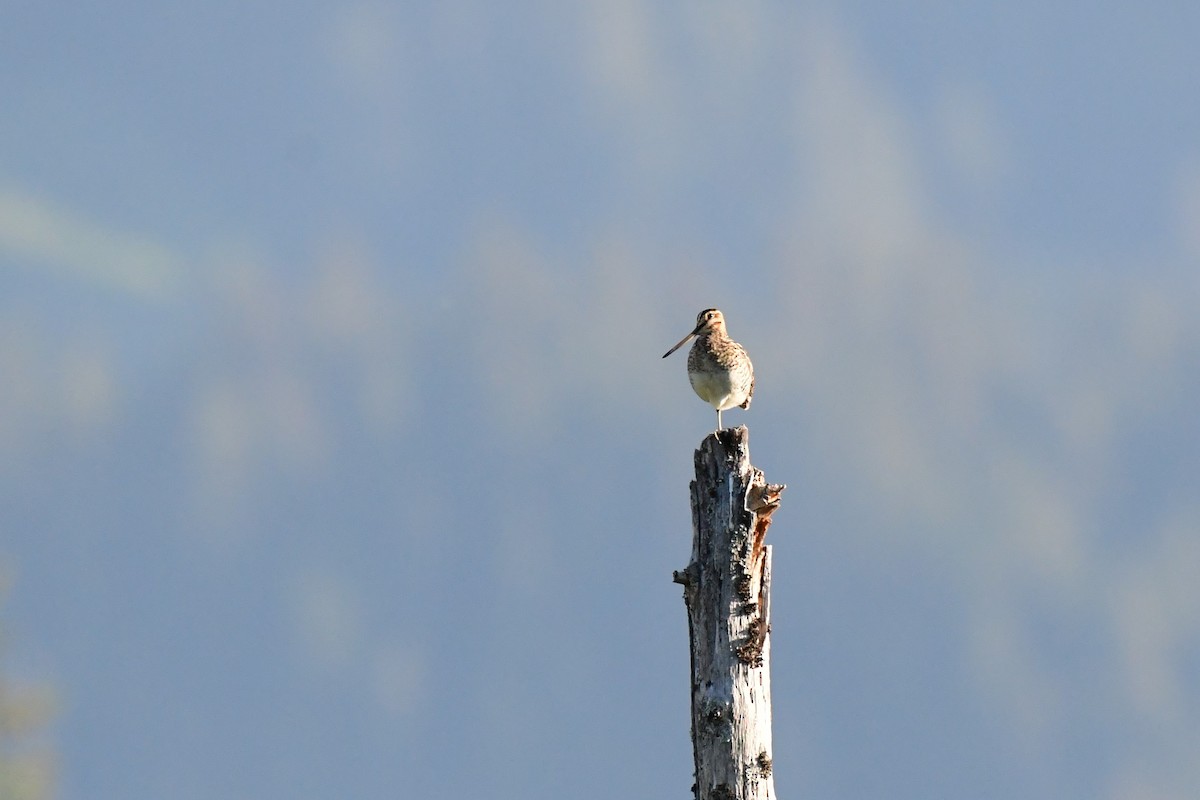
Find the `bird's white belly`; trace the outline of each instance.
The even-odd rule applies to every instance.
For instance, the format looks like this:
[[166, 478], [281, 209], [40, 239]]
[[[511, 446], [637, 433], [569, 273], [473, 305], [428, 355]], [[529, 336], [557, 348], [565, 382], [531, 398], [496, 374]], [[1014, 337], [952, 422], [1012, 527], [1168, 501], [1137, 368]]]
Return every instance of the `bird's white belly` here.
[[715, 409], [721, 411], [733, 408], [741, 403], [744, 399], [735, 396], [734, 389], [730, 375], [725, 372], [712, 373], [702, 372], [689, 373], [691, 384], [696, 394]]

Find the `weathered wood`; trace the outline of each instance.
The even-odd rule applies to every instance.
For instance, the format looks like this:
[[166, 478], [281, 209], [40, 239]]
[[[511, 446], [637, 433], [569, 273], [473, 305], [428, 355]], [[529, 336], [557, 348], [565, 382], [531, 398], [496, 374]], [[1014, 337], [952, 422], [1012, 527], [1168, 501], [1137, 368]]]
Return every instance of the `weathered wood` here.
[[690, 484], [694, 532], [691, 563], [673, 576], [683, 587], [688, 616], [691, 657], [691, 720], [696, 782], [693, 789], [696, 800], [768, 800], [775, 797], [772, 773], [769, 606], [771, 550], [763, 541], [784, 485], [767, 485], [762, 472], [750, 464], [746, 426], [708, 436], [695, 453], [696, 479]]

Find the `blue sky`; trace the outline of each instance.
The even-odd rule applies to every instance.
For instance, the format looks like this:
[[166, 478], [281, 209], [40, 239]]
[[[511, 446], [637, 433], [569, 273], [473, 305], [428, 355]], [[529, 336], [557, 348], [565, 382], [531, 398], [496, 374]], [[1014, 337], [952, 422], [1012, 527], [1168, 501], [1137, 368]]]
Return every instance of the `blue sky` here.
[[754, 463], [790, 489], [773, 525], [775, 785], [785, 797], [1193, 798], [1200, 787], [1200, 541], [1197, 317], [1200, 199], [1197, 13], [1166, 2], [1125, 9], [1029, 2], [899, 8], [879, 3], [452, 3], [13, 6], [0, 36], [0, 558], [15, 579], [4, 610], [10, 674], [55, 685], [61, 796], [97, 798], [535, 796], [605, 797], [686, 792], [691, 784], [685, 611], [669, 575], [688, 559], [690, 458], [713, 418], [687, 387], [682, 357], [659, 359], [705, 306], [719, 306], [756, 363], [755, 405], [725, 419], [749, 425]]

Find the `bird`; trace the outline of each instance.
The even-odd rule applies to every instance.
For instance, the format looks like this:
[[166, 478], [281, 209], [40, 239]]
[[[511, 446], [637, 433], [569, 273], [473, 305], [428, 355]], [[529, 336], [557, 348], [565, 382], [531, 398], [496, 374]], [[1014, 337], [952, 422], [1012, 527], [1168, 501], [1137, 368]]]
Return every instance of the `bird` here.
[[717, 433], [721, 430], [721, 411], [737, 407], [748, 409], [754, 390], [754, 375], [752, 363], [744, 348], [729, 337], [722, 312], [715, 308], [708, 308], [698, 314], [695, 328], [662, 356], [668, 357], [695, 336], [695, 341], [688, 355], [687, 366], [689, 381], [696, 394], [717, 411]]

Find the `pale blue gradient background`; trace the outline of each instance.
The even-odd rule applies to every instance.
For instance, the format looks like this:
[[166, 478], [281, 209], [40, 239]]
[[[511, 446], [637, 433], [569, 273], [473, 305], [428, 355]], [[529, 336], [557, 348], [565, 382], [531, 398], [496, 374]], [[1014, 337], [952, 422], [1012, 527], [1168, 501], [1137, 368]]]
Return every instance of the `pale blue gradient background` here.
[[456, 2], [3, 4], [0, 34], [0, 557], [17, 578], [5, 613], [12, 670], [56, 684], [62, 708], [54, 728], [64, 799], [686, 797], [691, 784], [685, 611], [670, 574], [688, 560], [690, 455], [714, 419], [686, 385], [683, 356], [659, 359], [706, 305], [719, 305], [758, 366], [755, 406], [726, 419], [749, 425], [754, 463], [791, 487], [773, 526], [776, 785], [782, 798], [1074, 798], [1182, 800], [1200, 795], [1200, 108], [1200, 12], [1181, 4], [976, 3], [953, 10], [944, 4], [701, 2]]

